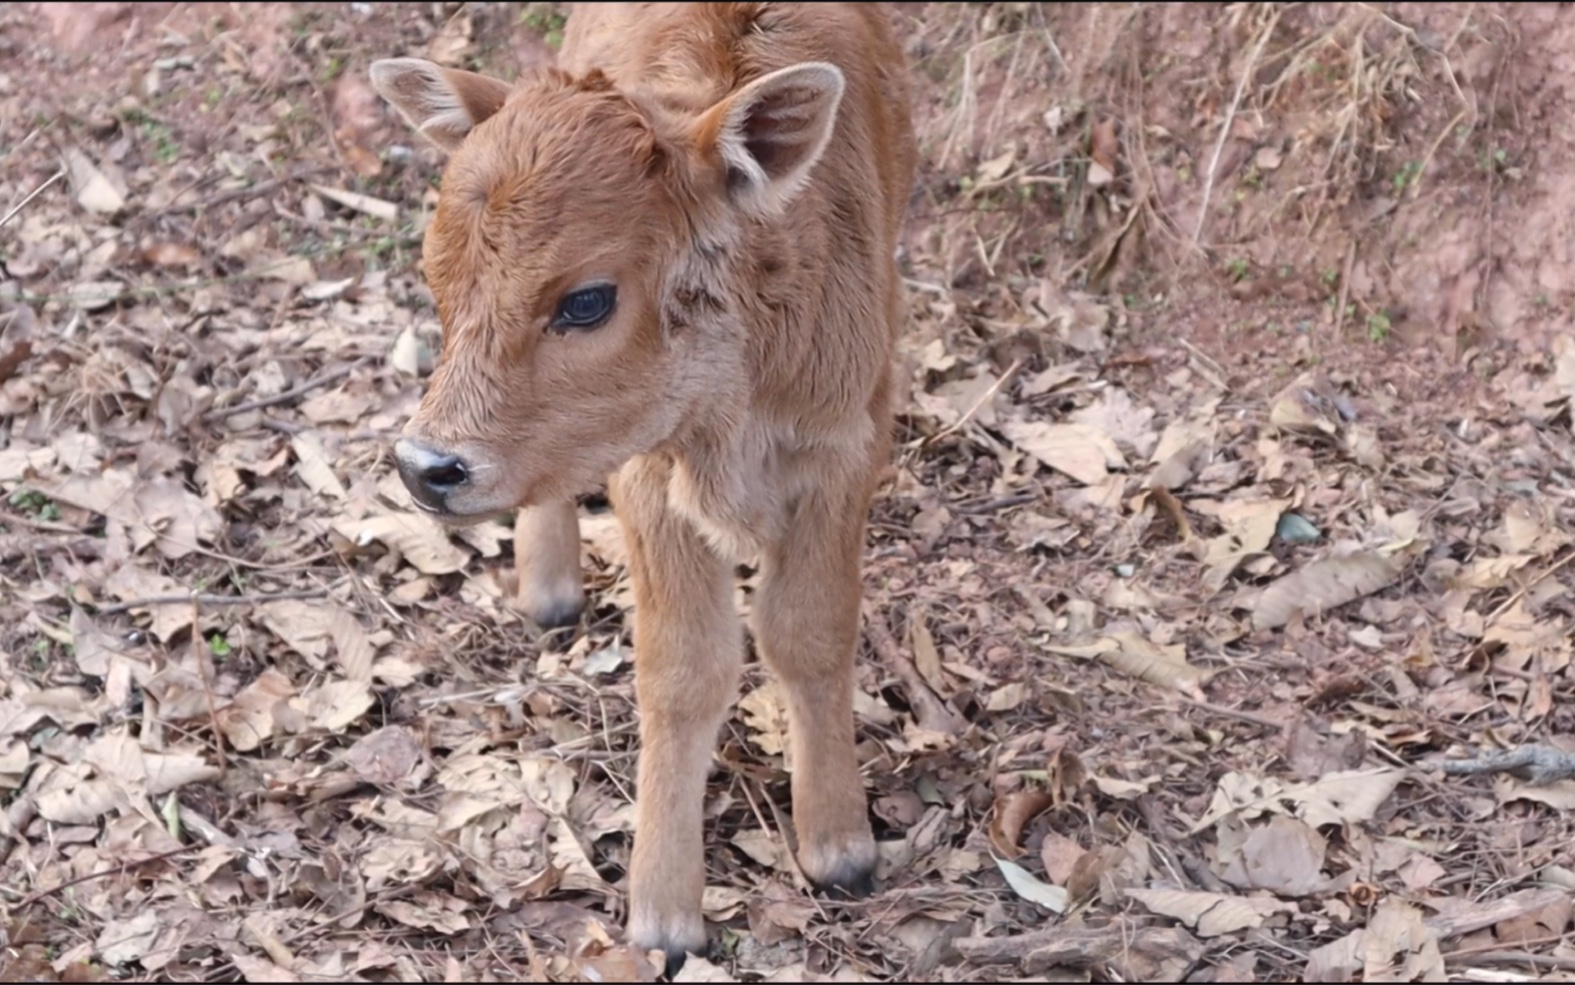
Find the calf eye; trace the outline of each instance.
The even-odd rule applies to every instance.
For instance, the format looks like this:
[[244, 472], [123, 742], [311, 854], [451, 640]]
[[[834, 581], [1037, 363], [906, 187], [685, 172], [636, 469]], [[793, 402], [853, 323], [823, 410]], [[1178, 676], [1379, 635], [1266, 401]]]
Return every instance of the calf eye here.
[[610, 284], [598, 284], [574, 290], [560, 301], [549, 327], [557, 332], [596, 329], [609, 318], [613, 311], [616, 299], [616, 288]]

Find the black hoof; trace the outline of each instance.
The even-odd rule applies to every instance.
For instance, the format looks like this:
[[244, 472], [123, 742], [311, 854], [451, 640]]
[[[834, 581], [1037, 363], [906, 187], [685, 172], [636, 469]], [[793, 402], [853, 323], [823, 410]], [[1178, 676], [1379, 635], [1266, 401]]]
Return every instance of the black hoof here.
[[876, 890], [873, 865], [861, 865], [849, 862], [840, 867], [823, 880], [814, 883], [816, 889], [833, 899], [858, 900], [871, 896]]
[[670, 947], [665, 949], [666, 959], [665, 976], [670, 979], [678, 974], [686, 963], [688, 954], [683, 947]]
[[539, 613], [533, 614], [533, 619], [543, 630], [548, 632], [573, 627], [579, 623], [584, 608], [583, 603], [571, 603], [551, 607]]

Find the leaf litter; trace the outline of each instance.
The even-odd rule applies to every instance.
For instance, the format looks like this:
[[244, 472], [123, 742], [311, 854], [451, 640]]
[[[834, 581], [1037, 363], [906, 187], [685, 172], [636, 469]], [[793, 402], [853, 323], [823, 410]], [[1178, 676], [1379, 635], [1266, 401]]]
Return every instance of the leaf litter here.
[[[1553, 324], [1565, 273], [1522, 256], [1549, 301], [1511, 305], [1511, 268], [1487, 291], [1472, 272], [1522, 247], [1403, 191], [1419, 176], [1493, 208], [1529, 244], [1551, 236], [1508, 190], [1534, 140], [1491, 120], [1460, 128], [1458, 91], [1496, 99], [1503, 63], [1524, 69], [1507, 99], [1529, 101], [1575, 35], [1505, 5], [1391, 17], [1363, 7], [1173, 9], [983, 4], [894, 15], [915, 62], [916, 120], [929, 148], [902, 260], [910, 286], [896, 460], [872, 512], [856, 716], [880, 858], [881, 893], [858, 903], [809, 895], [793, 863], [785, 705], [768, 675], [752, 663], [718, 745], [706, 815], [711, 953], [686, 965], [682, 980], [1280, 979], [1393, 981], [1556, 977], [1571, 965], [1571, 538], [1575, 346], [1560, 334], [1492, 344], [1483, 331]], [[599, 497], [581, 510], [590, 616], [575, 633], [541, 636], [510, 606], [512, 530], [498, 523], [450, 533], [412, 509], [386, 454], [442, 344], [416, 261], [440, 160], [366, 93], [365, 64], [402, 49], [506, 75], [550, 55], [561, 10], [537, 4], [400, 12], [301, 3], [218, 24], [108, 4], [76, 12], [0, 9], [0, 42], [16, 55], [0, 82], [0, 773], [5, 972], [34, 980], [650, 980], [655, 966], [621, 939], [636, 743], [627, 553]], [[1163, 64], [1138, 41], [1151, 35], [1202, 47]], [[119, 75], [60, 74], [93, 47]], [[1396, 195], [1350, 199], [1358, 165]], [[1213, 58], [1229, 77], [1198, 83], [1185, 68]]]

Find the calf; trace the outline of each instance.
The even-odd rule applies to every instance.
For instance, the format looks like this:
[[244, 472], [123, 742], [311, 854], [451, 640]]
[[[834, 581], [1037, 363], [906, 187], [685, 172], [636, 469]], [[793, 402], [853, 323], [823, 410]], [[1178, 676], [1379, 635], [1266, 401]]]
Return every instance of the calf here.
[[917, 159], [904, 60], [882, 5], [745, 3], [641, 4], [583, 4], [569, 17], [558, 65], [507, 83], [406, 57], [373, 64], [374, 86], [414, 127], [451, 153], [424, 246], [425, 269], [444, 329], [443, 353], [423, 400], [394, 449], [402, 479], [421, 508], [455, 523], [519, 507], [522, 597], [538, 622], [573, 622], [582, 603], [574, 496], [606, 481], [626, 539], [635, 596], [634, 641], [640, 736], [637, 827], [630, 871], [629, 939], [673, 959], [704, 948], [702, 805], [716, 734], [736, 693], [744, 642], [733, 600], [733, 563], [758, 558], [762, 574], [751, 626], [760, 655], [782, 685], [791, 730], [792, 792], [799, 867], [818, 888], [867, 893], [876, 857], [854, 745], [853, 667], [860, 634], [861, 558], [869, 500], [891, 449], [891, 355], [901, 318], [901, 283], [894, 256]]

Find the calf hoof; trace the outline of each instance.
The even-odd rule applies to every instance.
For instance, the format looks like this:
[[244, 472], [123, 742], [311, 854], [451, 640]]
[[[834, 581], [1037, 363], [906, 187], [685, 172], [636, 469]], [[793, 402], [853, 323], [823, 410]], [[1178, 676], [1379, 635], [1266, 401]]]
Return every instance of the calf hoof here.
[[876, 888], [874, 876], [877, 854], [873, 838], [867, 834], [838, 849], [817, 851], [801, 847], [798, 861], [806, 877], [816, 889], [833, 898], [861, 899], [873, 894]]
[[665, 974], [670, 977], [676, 974], [684, 965], [689, 953], [705, 956], [707, 949], [707, 939], [702, 918], [697, 913], [693, 920], [667, 921], [632, 918], [627, 938], [637, 947], [644, 951], [659, 950], [665, 955]]
[[572, 627], [578, 624], [584, 609], [583, 599], [553, 601], [541, 606], [524, 605], [526, 615], [545, 631], [550, 631]]

